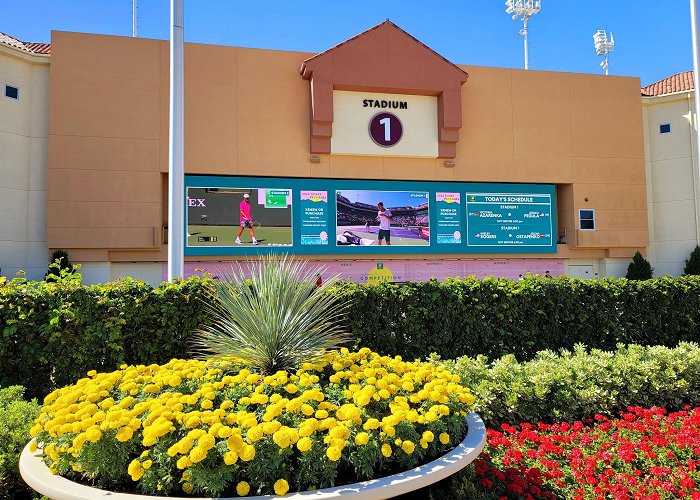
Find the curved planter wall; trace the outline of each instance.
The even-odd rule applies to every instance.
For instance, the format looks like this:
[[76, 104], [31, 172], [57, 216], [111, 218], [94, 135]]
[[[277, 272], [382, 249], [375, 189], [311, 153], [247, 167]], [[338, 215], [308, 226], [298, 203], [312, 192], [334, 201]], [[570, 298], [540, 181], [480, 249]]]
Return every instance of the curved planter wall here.
[[[266, 500], [277, 498], [300, 500], [343, 498], [357, 500], [379, 500], [394, 497], [432, 484], [458, 472], [478, 457], [486, 442], [486, 431], [484, 423], [476, 413], [471, 413], [466, 418], [469, 426], [467, 436], [457, 447], [445, 455], [427, 464], [405, 472], [368, 481], [320, 490], [287, 494], [283, 497], [267, 496], [244, 497], [252, 500]], [[22, 477], [29, 486], [38, 492], [54, 500], [94, 500], [98, 499], [119, 500], [132, 500], [161, 499], [165, 497], [131, 494], [115, 493], [79, 484], [51, 473], [42, 460], [41, 452], [30, 453], [28, 443], [21, 454], [19, 467]], [[193, 500], [192, 497], [169, 497], [181, 500]]]

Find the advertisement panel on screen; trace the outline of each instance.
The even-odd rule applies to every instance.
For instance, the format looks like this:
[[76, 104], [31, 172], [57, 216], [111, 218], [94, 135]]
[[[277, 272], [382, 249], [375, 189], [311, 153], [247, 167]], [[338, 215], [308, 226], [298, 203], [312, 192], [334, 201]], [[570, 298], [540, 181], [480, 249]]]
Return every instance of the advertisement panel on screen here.
[[242, 256], [268, 252], [286, 252], [304, 255], [347, 255], [360, 256], [454, 254], [556, 254], [556, 208], [554, 185], [321, 179], [242, 177], [187, 175], [185, 223], [187, 230], [185, 254], [189, 256]]

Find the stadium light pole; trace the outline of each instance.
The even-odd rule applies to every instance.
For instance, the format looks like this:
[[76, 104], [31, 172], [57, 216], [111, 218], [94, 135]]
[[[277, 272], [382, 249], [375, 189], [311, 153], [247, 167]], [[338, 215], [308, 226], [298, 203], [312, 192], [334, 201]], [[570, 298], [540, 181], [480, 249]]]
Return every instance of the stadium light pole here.
[[[698, 27], [698, 0], [690, 0], [691, 31], [692, 39], [693, 63], [695, 117], [694, 121], [696, 136], [695, 147], [695, 165], [697, 168], [698, 179], [700, 179], [700, 127], [697, 120], [700, 116], [700, 45]], [[700, 229], [696, 228], [696, 239], [700, 245]], [[697, 200], [695, 205], [697, 208]]]
[[137, 37], [137, 0], [132, 0], [132, 37]]
[[169, 140], [170, 144], [169, 157], [169, 203], [168, 226], [168, 281], [183, 277], [184, 259], [184, 60], [184, 0], [171, 0], [170, 59], [170, 107]]
[[523, 28], [518, 34], [524, 38], [524, 68], [529, 70], [528, 37], [528, 22], [530, 17], [540, 12], [541, 8], [541, 0], [508, 0], [505, 2], [506, 8], [506, 13], [512, 15], [512, 20], [518, 20], [519, 17], [523, 23]]
[[614, 52], [614, 37], [611, 31], [610, 36], [609, 40], [605, 30], [598, 30], [593, 36], [595, 51], [596, 49], [596, 55], [604, 57], [604, 60], [599, 65], [605, 70], [605, 74], [609, 76], [609, 53]]

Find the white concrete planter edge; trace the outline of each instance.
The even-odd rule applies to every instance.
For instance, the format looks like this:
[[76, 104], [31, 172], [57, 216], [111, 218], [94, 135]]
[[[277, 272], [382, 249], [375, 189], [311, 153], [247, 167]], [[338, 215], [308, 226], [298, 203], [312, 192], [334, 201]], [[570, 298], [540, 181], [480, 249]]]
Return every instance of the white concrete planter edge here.
[[[252, 500], [266, 500], [277, 498], [296, 500], [344, 498], [359, 500], [378, 500], [395, 497], [430, 485], [458, 472], [478, 457], [486, 443], [486, 428], [480, 417], [475, 413], [471, 413], [466, 418], [469, 427], [467, 436], [457, 447], [441, 457], [429, 463], [411, 470], [381, 478], [322, 490], [293, 493], [280, 497], [276, 496], [266, 496], [244, 497]], [[116, 500], [141, 500], [167, 498], [144, 495], [117, 493], [79, 484], [57, 475], [53, 475], [41, 459], [42, 453], [29, 451], [30, 441], [21, 454], [19, 468], [24, 481], [36, 491], [54, 500], [90, 500], [103, 499]], [[192, 497], [168, 497], [177, 500], [197, 500]]]

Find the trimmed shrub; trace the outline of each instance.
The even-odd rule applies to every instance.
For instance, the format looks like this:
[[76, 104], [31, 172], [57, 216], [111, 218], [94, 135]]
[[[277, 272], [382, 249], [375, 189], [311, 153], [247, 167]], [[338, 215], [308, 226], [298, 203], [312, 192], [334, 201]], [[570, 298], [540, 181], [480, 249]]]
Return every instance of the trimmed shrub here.
[[495, 427], [503, 423], [573, 421], [592, 417], [597, 413], [611, 415], [630, 406], [680, 408], [685, 404], [696, 404], [700, 399], [700, 345], [693, 343], [683, 343], [672, 349], [661, 346], [618, 345], [614, 353], [595, 349], [588, 352], [583, 345], [578, 345], [571, 351], [564, 350], [558, 355], [551, 351], [542, 351], [531, 361], [520, 363], [511, 354], [490, 362], [483, 355], [476, 358], [461, 357], [457, 360], [443, 362], [448, 369], [461, 376], [461, 383], [471, 388], [476, 398], [476, 410], [488, 425]]
[[695, 249], [691, 253], [688, 259], [685, 260], [684, 274], [689, 275], [700, 275], [700, 246], [696, 245]]
[[0, 389], [0, 499], [16, 499], [31, 498], [32, 493], [21, 478], [18, 468], [19, 457], [22, 450], [29, 440], [29, 430], [34, 420], [39, 414], [39, 406], [35, 400], [30, 402], [26, 401], [22, 398], [24, 389], [21, 385]]
[[164, 363], [187, 352], [192, 331], [205, 320], [201, 305], [207, 296], [207, 280], [196, 279], [162, 284], [156, 289], [145, 283], [131, 279], [125, 279], [102, 285], [85, 286], [72, 279], [60, 280], [56, 283], [33, 282], [17, 279], [7, 282], [0, 278], [0, 386], [24, 384], [30, 397], [41, 397], [56, 388], [78, 380], [90, 369], [113, 370], [122, 363], [135, 364]]
[[676, 346], [680, 341], [696, 341], [700, 334], [700, 278], [689, 276], [638, 281], [610, 278], [595, 280], [529, 277], [519, 281], [498, 278], [451, 280], [368, 286], [351, 284], [345, 286], [341, 293], [351, 295], [354, 300], [352, 309], [348, 312], [349, 326], [359, 345], [387, 354], [398, 354], [407, 358], [424, 357], [435, 351], [444, 358], [484, 355], [491, 359], [510, 354], [521, 360], [530, 359], [539, 351], [550, 349], [572, 348], [578, 343], [606, 350], [615, 350], [617, 343]]
[[[700, 339], [700, 276], [686, 276], [638, 281], [619, 279], [584, 280], [563, 278], [527, 277], [521, 281], [487, 278], [371, 285], [344, 283], [329, 291], [340, 301], [352, 299], [345, 324], [357, 345], [383, 354], [400, 355], [407, 359], [424, 358], [435, 352], [445, 358], [484, 355], [492, 360], [511, 353], [519, 360], [531, 359], [540, 350], [572, 349], [578, 343], [604, 350], [615, 350], [617, 343], [676, 346], [680, 342]], [[84, 286], [72, 277], [57, 283], [0, 280], [0, 386], [26, 383], [29, 396], [43, 396], [55, 388], [74, 382], [90, 369], [113, 370], [122, 363], [139, 364], [162, 363], [189, 355], [194, 330], [209, 321], [202, 305], [212, 297], [211, 281], [198, 278], [163, 284], [156, 288], [130, 278], [102, 285]]]
[[632, 261], [629, 265], [627, 271], [626, 278], [630, 280], [647, 280], [653, 278], [653, 269], [648, 261], [643, 257], [638, 250], [633, 257]]

